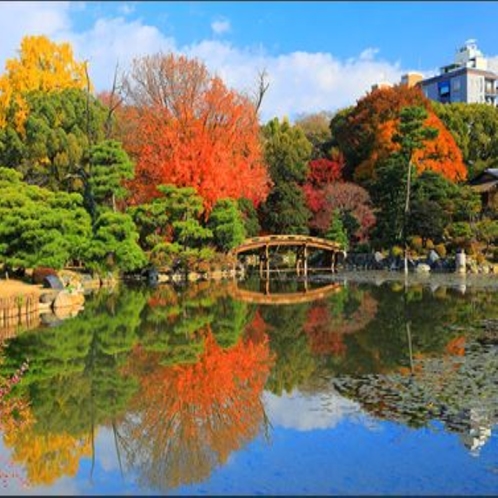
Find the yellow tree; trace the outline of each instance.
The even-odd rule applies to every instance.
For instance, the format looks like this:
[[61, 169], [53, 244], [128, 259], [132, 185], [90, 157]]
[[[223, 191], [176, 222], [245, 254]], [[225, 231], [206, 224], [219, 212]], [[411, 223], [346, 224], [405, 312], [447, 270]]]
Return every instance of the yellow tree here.
[[0, 128], [5, 127], [7, 120], [7, 113], [10, 106], [14, 104], [15, 110], [14, 120], [18, 131], [22, 131], [29, 109], [24, 97], [26, 93], [35, 90], [46, 92], [59, 91], [70, 88], [85, 89], [88, 85], [88, 81], [85, 62], [81, 63], [75, 61], [71, 45], [67, 43], [56, 44], [44, 36], [27, 36], [22, 39], [18, 58], [7, 59], [5, 66], [5, 72], [0, 78]]

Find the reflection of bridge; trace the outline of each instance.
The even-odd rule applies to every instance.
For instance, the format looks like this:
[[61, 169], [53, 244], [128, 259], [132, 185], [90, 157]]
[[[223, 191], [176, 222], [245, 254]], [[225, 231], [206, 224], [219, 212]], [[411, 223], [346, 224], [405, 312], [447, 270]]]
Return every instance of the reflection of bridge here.
[[325, 251], [330, 254], [330, 267], [333, 272], [339, 255], [346, 255], [343, 247], [337, 242], [315, 237], [299, 235], [270, 235], [247, 239], [236, 248], [232, 249], [231, 253], [237, 256], [246, 253], [257, 253], [259, 257], [259, 261], [260, 273], [263, 278], [263, 271], [269, 277], [271, 253], [270, 255], [270, 248], [289, 247], [296, 247], [296, 270], [299, 275], [303, 269], [303, 273], [306, 277], [308, 270], [308, 258], [310, 249]]
[[335, 282], [326, 286], [313, 289], [307, 289], [307, 282], [304, 291], [292, 293], [282, 293], [270, 294], [268, 286], [267, 287], [268, 291], [266, 293], [246, 290], [235, 287], [231, 294], [234, 299], [250, 303], [267, 305], [272, 304], [282, 305], [283, 304], [296, 304], [308, 302], [324, 298], [330, 294], [340, 291], [343, 287], [340, 283]]

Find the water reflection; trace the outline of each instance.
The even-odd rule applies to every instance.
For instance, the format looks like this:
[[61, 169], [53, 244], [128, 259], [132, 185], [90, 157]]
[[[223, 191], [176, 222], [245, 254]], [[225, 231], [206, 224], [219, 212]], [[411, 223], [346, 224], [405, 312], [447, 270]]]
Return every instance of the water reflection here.
[[[272, 424], [304, 431], [335, 427], [343, 419], [366, 414], [377, 420], [389, 420], [411, 427], [438, 427], [458, 434], [463, 444], [476, 456], [489, 439], [496, 424], [498, 391], [496, 383], [498, 364], [495, 341], [482, 342], [482, 322], [497, 316], [497, 294], [468, 288], [464, 295], [450, 288], [421, 285], [406, 287], [394, 281], [377, 286], [365, 284], [325, 284], [321, 290], [316, 282], [303, 289], [302, 281], [276, 281], [269, 295], [311, 294], [318, 298], [277, 305], [272, 301], [247, 300], [233, 282], [215, 285], [206, 282], [177, 289], [170, 287], [123, 289], [89, 298], [82, 314], [55, 327], [27, 331], [8, 341], [4, 348], [0, 376], [8, 380], [26, 359], [30, 363], [19, 382], [0, 398], [0, 429], [12, 463], [23, 470], [23, 478], [30, 486], [53, 485], [64, 476], [76, 478], [83, 461], [88, 461], [88, 478], [92, 479], [99, 461], [96, 441], [100, 432], [112, 433], [112, 443], [124, 482], [134, 480], [139, 490], [166, 491], [209, 480], [215, 469], [224, 468], [231, 455], [244, 451], [250, 443], [262, 437], [270, 448]], [[248, 281], [241, 289], [250, 294], [261, 290], [259, 281]]]

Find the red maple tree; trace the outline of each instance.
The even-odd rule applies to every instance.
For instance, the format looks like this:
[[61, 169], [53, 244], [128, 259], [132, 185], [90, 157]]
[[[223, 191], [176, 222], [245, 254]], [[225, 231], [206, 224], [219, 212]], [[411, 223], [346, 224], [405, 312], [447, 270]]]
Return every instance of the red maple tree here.
[[160, 184], [172, 184], [180, 187], [193, 186], [203, 198], [208, 212], [218, 199], [247, 197], [256, 205], [264, 200], [269, 190], [269, 177], [263, 159], [256, 108], [249, 98], [227, 88], [219, 77], [212, 77], [202, 63], [182, 56], [158, 54], [136, 60], [131, 73], [125, 82], [127, 90], [127, 100], [119, 115], [128, 123], [121, 127], [125, 147], [136, 163], [136, 175], [130, 186], [136, 202], [145, 202], [158, 195], [156, 186]]

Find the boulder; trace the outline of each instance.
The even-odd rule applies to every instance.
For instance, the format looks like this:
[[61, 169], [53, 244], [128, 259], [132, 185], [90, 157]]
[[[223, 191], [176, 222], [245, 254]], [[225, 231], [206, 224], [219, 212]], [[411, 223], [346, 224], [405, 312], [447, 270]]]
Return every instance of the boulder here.
[[380, 263], [385, 258], [384, 256], [381, 252], [377, 251], [374, 254], [374, 259], [376, 263]]
[[431, 250], [428, 255], [427, 259], [427, 263], [432, 266], [435, 263], [440, 259], [440, 257], [435, 250]]
[[39, 299], [40, 303], [44, 303], [44, 304], [48, 303], [52, 304], [55, 300], [60, 291], [54, 290], [50, 291], [48, 291], [41, 294]]
[[44, 277], [43, 282], [43, 286], [44, 288], [48, 288], [60, 290], [64, 289], [64, 285], [60, 278], [58, 276], [52, 275], [48, 275]]
[[54, 311], [67, 307], [79, 307], [83, 306], [85, 299], [82, 293], [72, 293], [65, 291], [61, 291], [55, 299], [53, 303], [53, 307]]
[[431, 271], [431, 267], [427, 264], [423, 263], [419, 263], [415, 268], [415, 272], [418, 273], [428, 273]]

